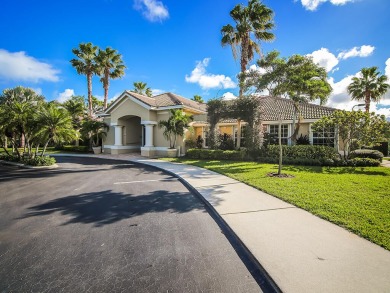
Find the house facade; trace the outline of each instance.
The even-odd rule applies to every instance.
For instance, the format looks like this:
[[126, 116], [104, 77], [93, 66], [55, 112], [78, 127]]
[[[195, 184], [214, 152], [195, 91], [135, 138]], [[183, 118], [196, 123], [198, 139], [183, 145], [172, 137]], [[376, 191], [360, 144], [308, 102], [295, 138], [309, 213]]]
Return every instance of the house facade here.
[[[151, 157], [157, 157], [166, 156], [169, 148], [169, 142], [163, 137], [163, 130], [158, 127], [159, 120], [169, 120], [169, 109], [182, 109], [186, 114], [193, 115], [194, 121], [190, 123], [191, 129], [187, 131], [184, 137], [179, 137], [177, 141], [177, 155], [185, 154], [185, 140], [195, 140], [200, 136], [203, 140], [203, 147], [207, 148], [209, 126], [207, 122], [207, 110], [205, 104], [199, 103], [171, 93], [166, 93], [152, 97], [148, 97], [129, 91], [125, 91], [106, 111], [104, 115], [104, 121], [111, 127], [103, 144], [104, 152], [114, 154], [134, 152], [140, 152], [142, 156]], [[281, 120], [282, 144], [291, 145], [291, 136], [293, 132], [294, 108], [293, 101], [283, 98], [261, 97], [262, 101], [262, 126], [264, 131], [274, 137], [278, 137], [278, 127]], [[339, 151], [343, 150], [337, 139], [337, 132], [333, 129], [325, 129], [320, 132], [313, 131], [312, 124], [324, 116], [331, 115], [336, 109], [308, 103], [300, 103], [299, 108], [301, 117], [299, 130], [297, 138], [301, 137], [310, 141], [314, 145], [326, 145], [336, 147]], [[241, 123], [241, 131], [239, 131], [237, 120], [229, 119], [220, 122], [217, 126], [220, 133], [230, 135], [237, 145], [238, 135], [241, 135], [241, 146], [245, 146], [244, 134], [245, 122]]]

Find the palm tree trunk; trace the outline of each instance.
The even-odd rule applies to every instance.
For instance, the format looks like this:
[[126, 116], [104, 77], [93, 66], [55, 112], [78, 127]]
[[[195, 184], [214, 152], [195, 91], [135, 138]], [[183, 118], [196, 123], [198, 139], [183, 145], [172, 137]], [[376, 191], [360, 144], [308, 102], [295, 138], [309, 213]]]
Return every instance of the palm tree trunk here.
[[92, 74], [87, 74], [87, 78], [88, 92], [88, 112], [89, 116], [92, 116]]
[[46, 142], [42, 151], [41, 157], [43, 157], [46, 151], [46, 149], [51, 139], [50, 137], [48, 141], [47, 139], [47, 142]]
[[368, 113], [369, 113], [370, 107], [370, 101], [371, 101], [370, 97], [370, 93], [368, 91], [365, 96], [365, 112]]
[[241, 120], [239, 119], [237, 119], [237, 144], [236, 148], [239, 149], [240, 149], [241, 145]]
[[109, 72], [107, 72], [109, 71], [105, 72], [104, 83], [103, 81], [104, 89], [104, 109], [103, 107], [104, 111], [107, 107], [108, 101], [108, 97], [109, 81]]
[[[248, 51], [249, 39], [250, 37], [248, 32], [246, 36], [243, 39], [241, 45], [241, 58], [240, 62], [241, 68], [241, 74], [244, 74], [246, 70], [248, 62]], [[243, 95], [243, 90], [244, 82], [242, 79], [242, 77], [240, 77], [239, 83], [240, 81], [239, 88], [239, 97], [241, 98]]]

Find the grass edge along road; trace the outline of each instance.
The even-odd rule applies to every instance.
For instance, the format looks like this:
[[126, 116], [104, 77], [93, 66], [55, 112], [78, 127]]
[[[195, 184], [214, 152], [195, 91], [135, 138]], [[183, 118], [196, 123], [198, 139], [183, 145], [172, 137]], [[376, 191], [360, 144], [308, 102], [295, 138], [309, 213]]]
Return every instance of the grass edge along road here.
[[277, 170], [277, 165], [252, 162], [192, 160], [182, 159], [163, 159], [169, 161], [193, 165], [214, 171], [240, 181], [294, 205], [310, 212], [315, 215], [334, 223], [383, 247], [390, 251], [390, 168], [380, 167], [321, 167], [299, 166], [283, 166], [283, 173], [292, 174], [295, 178], [273, 178], [266, 175]]

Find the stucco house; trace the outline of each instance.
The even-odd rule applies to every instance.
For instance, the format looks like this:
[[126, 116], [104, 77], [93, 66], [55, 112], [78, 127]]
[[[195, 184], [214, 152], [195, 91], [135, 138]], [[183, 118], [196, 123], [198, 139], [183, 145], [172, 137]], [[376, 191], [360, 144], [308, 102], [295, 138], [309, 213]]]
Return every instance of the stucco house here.
[[[190, 123], [192, 130], [187, 132], [184, 137], [179, 138], [177, 143], [178, 155], [185, 153], [185, 140], [195, 139], [199, 136], [203, 138], [203, 146], [207, 149], [208, 126], [206, 105], [193, 101], [172, 93], [166, 93], [152, 97], [142, 95], [126, 90], [105, 112], [104, 117], [105, 122], [110, 125], [110, 129], [103, 143], [104, 152], [114, 154], [133, 152], [140, 152], [142, 156], [153, 157], [166, 156], [169, 148], [169, 142], [163, 137], [163, 130], [158, 128], [158, 122], [169, 118], [169, 109], [181, 109], [188, 114], [193, 115], [194, 121]], [[264, 131], [274, 135], [278, 134], [279, 119], [282, 119], [282, 143], [290, 146], [293, 129], [293, 123], [294, 109], [293, 102], [289, 99], [269, 97], [261, 97], [263, 106], [262, 123]], [[329, 145], [341, 150], [335, 129], [328, 129], [321, 132], [314, 132], [311, 127], [312, 123], [324, 116], [332, 114], [336, 109], [308, 103], [300, 103], [299, 107], [302, 117], [298, 137], [302, 135], [308, 137], [311, 144], [316, 145]], [[239, 132], [237, 128], [237, 120], [230, 119], [219, 122], [218, 126], [219, 132], [229, 134], [237, 143], [237, 136]], [[245, 128], [245, 121], [240, 127]], [[241, 130], [242, 141], [245, 139]]]

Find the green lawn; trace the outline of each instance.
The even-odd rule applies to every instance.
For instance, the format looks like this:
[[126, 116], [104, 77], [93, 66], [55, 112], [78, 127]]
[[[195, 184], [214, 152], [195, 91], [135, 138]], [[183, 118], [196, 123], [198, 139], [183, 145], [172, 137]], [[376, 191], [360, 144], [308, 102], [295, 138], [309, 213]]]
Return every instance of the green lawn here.
[[267, 176], [268, 173], [277, 171], [277, 165], [250, 162], [210, 161], [173, 159], [173, 161], [194, 165], [212, 170], [238, 180], [268, 193], [339, 225], [385, 248], [390, 250], [390, 168], [380, 167], [367, 167], [363, 168], [339, 167], [335, 168], [298, 166], [284, 166], [283, 173], [294, 175], [294, 178], [272, 178]]

